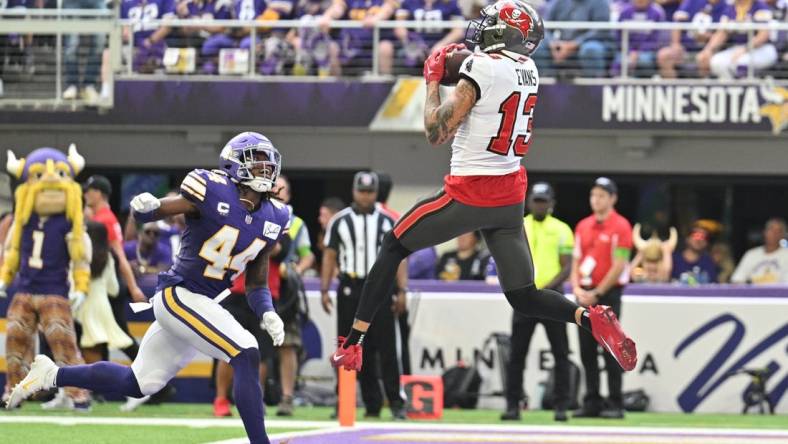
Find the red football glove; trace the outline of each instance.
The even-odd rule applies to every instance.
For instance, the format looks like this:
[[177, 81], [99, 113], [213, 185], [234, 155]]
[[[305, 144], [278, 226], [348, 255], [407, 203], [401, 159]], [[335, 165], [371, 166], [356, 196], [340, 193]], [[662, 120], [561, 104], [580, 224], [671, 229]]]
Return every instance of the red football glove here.
[[431, 53], [424, 63], [424, 67], [423, 74], [427, 83], [434, 82], [440, 82], [443, 77], [445, 66], [445, 62], [447, 53], [460, 49], [466, 48], [464, 44], [458, 44], [454, 43], [435, 50]]

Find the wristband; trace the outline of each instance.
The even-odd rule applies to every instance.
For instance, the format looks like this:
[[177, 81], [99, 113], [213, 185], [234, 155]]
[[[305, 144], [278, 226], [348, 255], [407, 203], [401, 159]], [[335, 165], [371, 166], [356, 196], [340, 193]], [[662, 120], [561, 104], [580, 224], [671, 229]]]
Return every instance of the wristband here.
[[262, 319], [264, 313], [274, 310], [272, 300], [272, 296], [269, 287], [261, 287], [252, 289], [247, 292], [247, 302], [249, 306], [254, 312], [258, 319]]

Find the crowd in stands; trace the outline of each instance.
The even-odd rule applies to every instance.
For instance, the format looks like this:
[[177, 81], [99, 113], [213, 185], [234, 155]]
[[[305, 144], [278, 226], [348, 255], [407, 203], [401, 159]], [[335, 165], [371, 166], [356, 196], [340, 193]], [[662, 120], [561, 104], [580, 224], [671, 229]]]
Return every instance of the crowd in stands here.
[[[253, 71], [263, 75], [358, 75], [372, 72], [373, 27], [383, 20], [412, 20], [424, 22], [423, 27], [380, 29], [378, 45], [378, 74], [419, 74], [424, 59], [434, 48], [464, 40], [464, 26], [449, 28], [448, 23], [476, 19], [486, 0], [171, 0], [131, 0], [120, 3], [120, 17], [134, 23], [123, 31], [124, 42], [132, 41], [134, 54], [124, 53], [124, 63], [131, 63], [136, 73], [166, 72], [205, 74], [245, 74]], [[545, 21], [642, 22], [644, 27], [627, 33], [628, 54], [622, 54], [621, 45], [625, 35], [620, 31], [585, 29], [547, 29], [545, 39], [534, 56], [543, 75], [563, 77], [601, 77], [621, 75], [625, 63], [630, 76], [671, 78], [712, 76], [727, 79], [741, 77], [749, 74], [783, 76], [788, 60], [788, 32], [765, 30], [754, 32], [750, 48], [746, 31], [708, 30], [708, 24], [722, 22], [749, 23], [787, 23], [788, 0], [528, 0], [542, 12]], [[104, 36], [81, 36], [69, 35], [64, 40], [65, 85], [64, 98], [73, 100], [81, 91], [87, 100], [94, 98], [102, 76], [98, 68], [109, 69], [106, 56], [102, 65], [100, 54], [106, 43]], [[31, 62], [26, 49], [36, 43], [32, 35], [0, 34], [0, 79], [4, 68], [23, 68]], [[257, 26], [253, 43], [250, 28], [227, 28], [218, 21], [225, 19], [248, 20], [298, 20], [308, 26], [293, 29]], [[183, 27], [157, 25], [150, 22], [174, 18], [216, 20], [206, 25]], [[692, 31], [660, 31], [649, 29], [649, 24], [667, 21], [693, 23]], [[13, 0], [3, 3], [0, 9], [52, 7], [51, 2], [41, 0]], [[64, 0], [64, 8], [104, 9], [110, 7], [104, 0]], [[332, 21], [359, 21], [360, 28], [332, 28]], [[80, 77], [79, 55], [86, 57], [84, 74]], [[255, 60], [252, 68], [249, 57], [253, 45]]]

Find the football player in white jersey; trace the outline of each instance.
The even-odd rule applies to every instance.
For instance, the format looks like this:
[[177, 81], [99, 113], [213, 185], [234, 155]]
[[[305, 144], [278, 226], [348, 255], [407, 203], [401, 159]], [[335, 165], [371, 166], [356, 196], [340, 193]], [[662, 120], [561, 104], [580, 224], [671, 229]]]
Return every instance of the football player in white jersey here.
[[348, 337], [340, 337], [338, 349], [330, 358], [332, 366], [360, 370], [363, 338], [377, 309], [391, 302], [395, 273], [400, 262], [414, 251], [447, 241], [463, 233], [480, 230], [497, 264], [500, 283], [507, 300], [516, 311], [528, 316], [575, 323], [589, 330], [601, 345], [610, 351], [624, 370], [633, 370], [637, 361], [635, 342], [627, 337], [610, 307], [597, 305], [585, 308], [567, 300], [562, 294], [551, 289], [537, 289], [534, 284], [533, 264], [522, 221], [527, 182], [524, 168], [519, 164], [532, 142], [532, 118], [537, 98], [539, 79], [538, 70], [530, 56], [537, 48], [544, 35], [543, 21], [533, 8], [520, 0], [500, 0], [482, 11], [482, 16], [468, 27], [467, 40], [476, 45], [475, 52], [462, 63], [459, 83], [447, 99], [442, 102], [438, 86], [444, 74], [446, 54], [463, 46], [451, 45], [434, 51], [425, 62], [424, 71], [427, 87], [424, 121], [427, 140], [434, 145], [443, 144], [453, 137], [450, 175], [445, 176], [443, 189], [437, 194], [418, 203], [404, 215], [384, 238], [378, 257], [366, 280], [352, 329]]

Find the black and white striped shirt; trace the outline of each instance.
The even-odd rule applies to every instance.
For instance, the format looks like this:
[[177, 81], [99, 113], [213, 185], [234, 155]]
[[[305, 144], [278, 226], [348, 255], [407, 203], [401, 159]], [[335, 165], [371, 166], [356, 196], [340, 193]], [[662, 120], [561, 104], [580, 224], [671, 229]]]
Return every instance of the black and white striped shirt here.
[[352, 207], [347, 207], [333, 216], [327, 227], [324, 242], [325, 247], [336, 250], [340, 274], [359, 279], [365, 278], [375, 261], [384, 236], [394, 226], [394, 219], [380, 211], [377, 207], [371, 213], [362, 213], [357, 211]]

